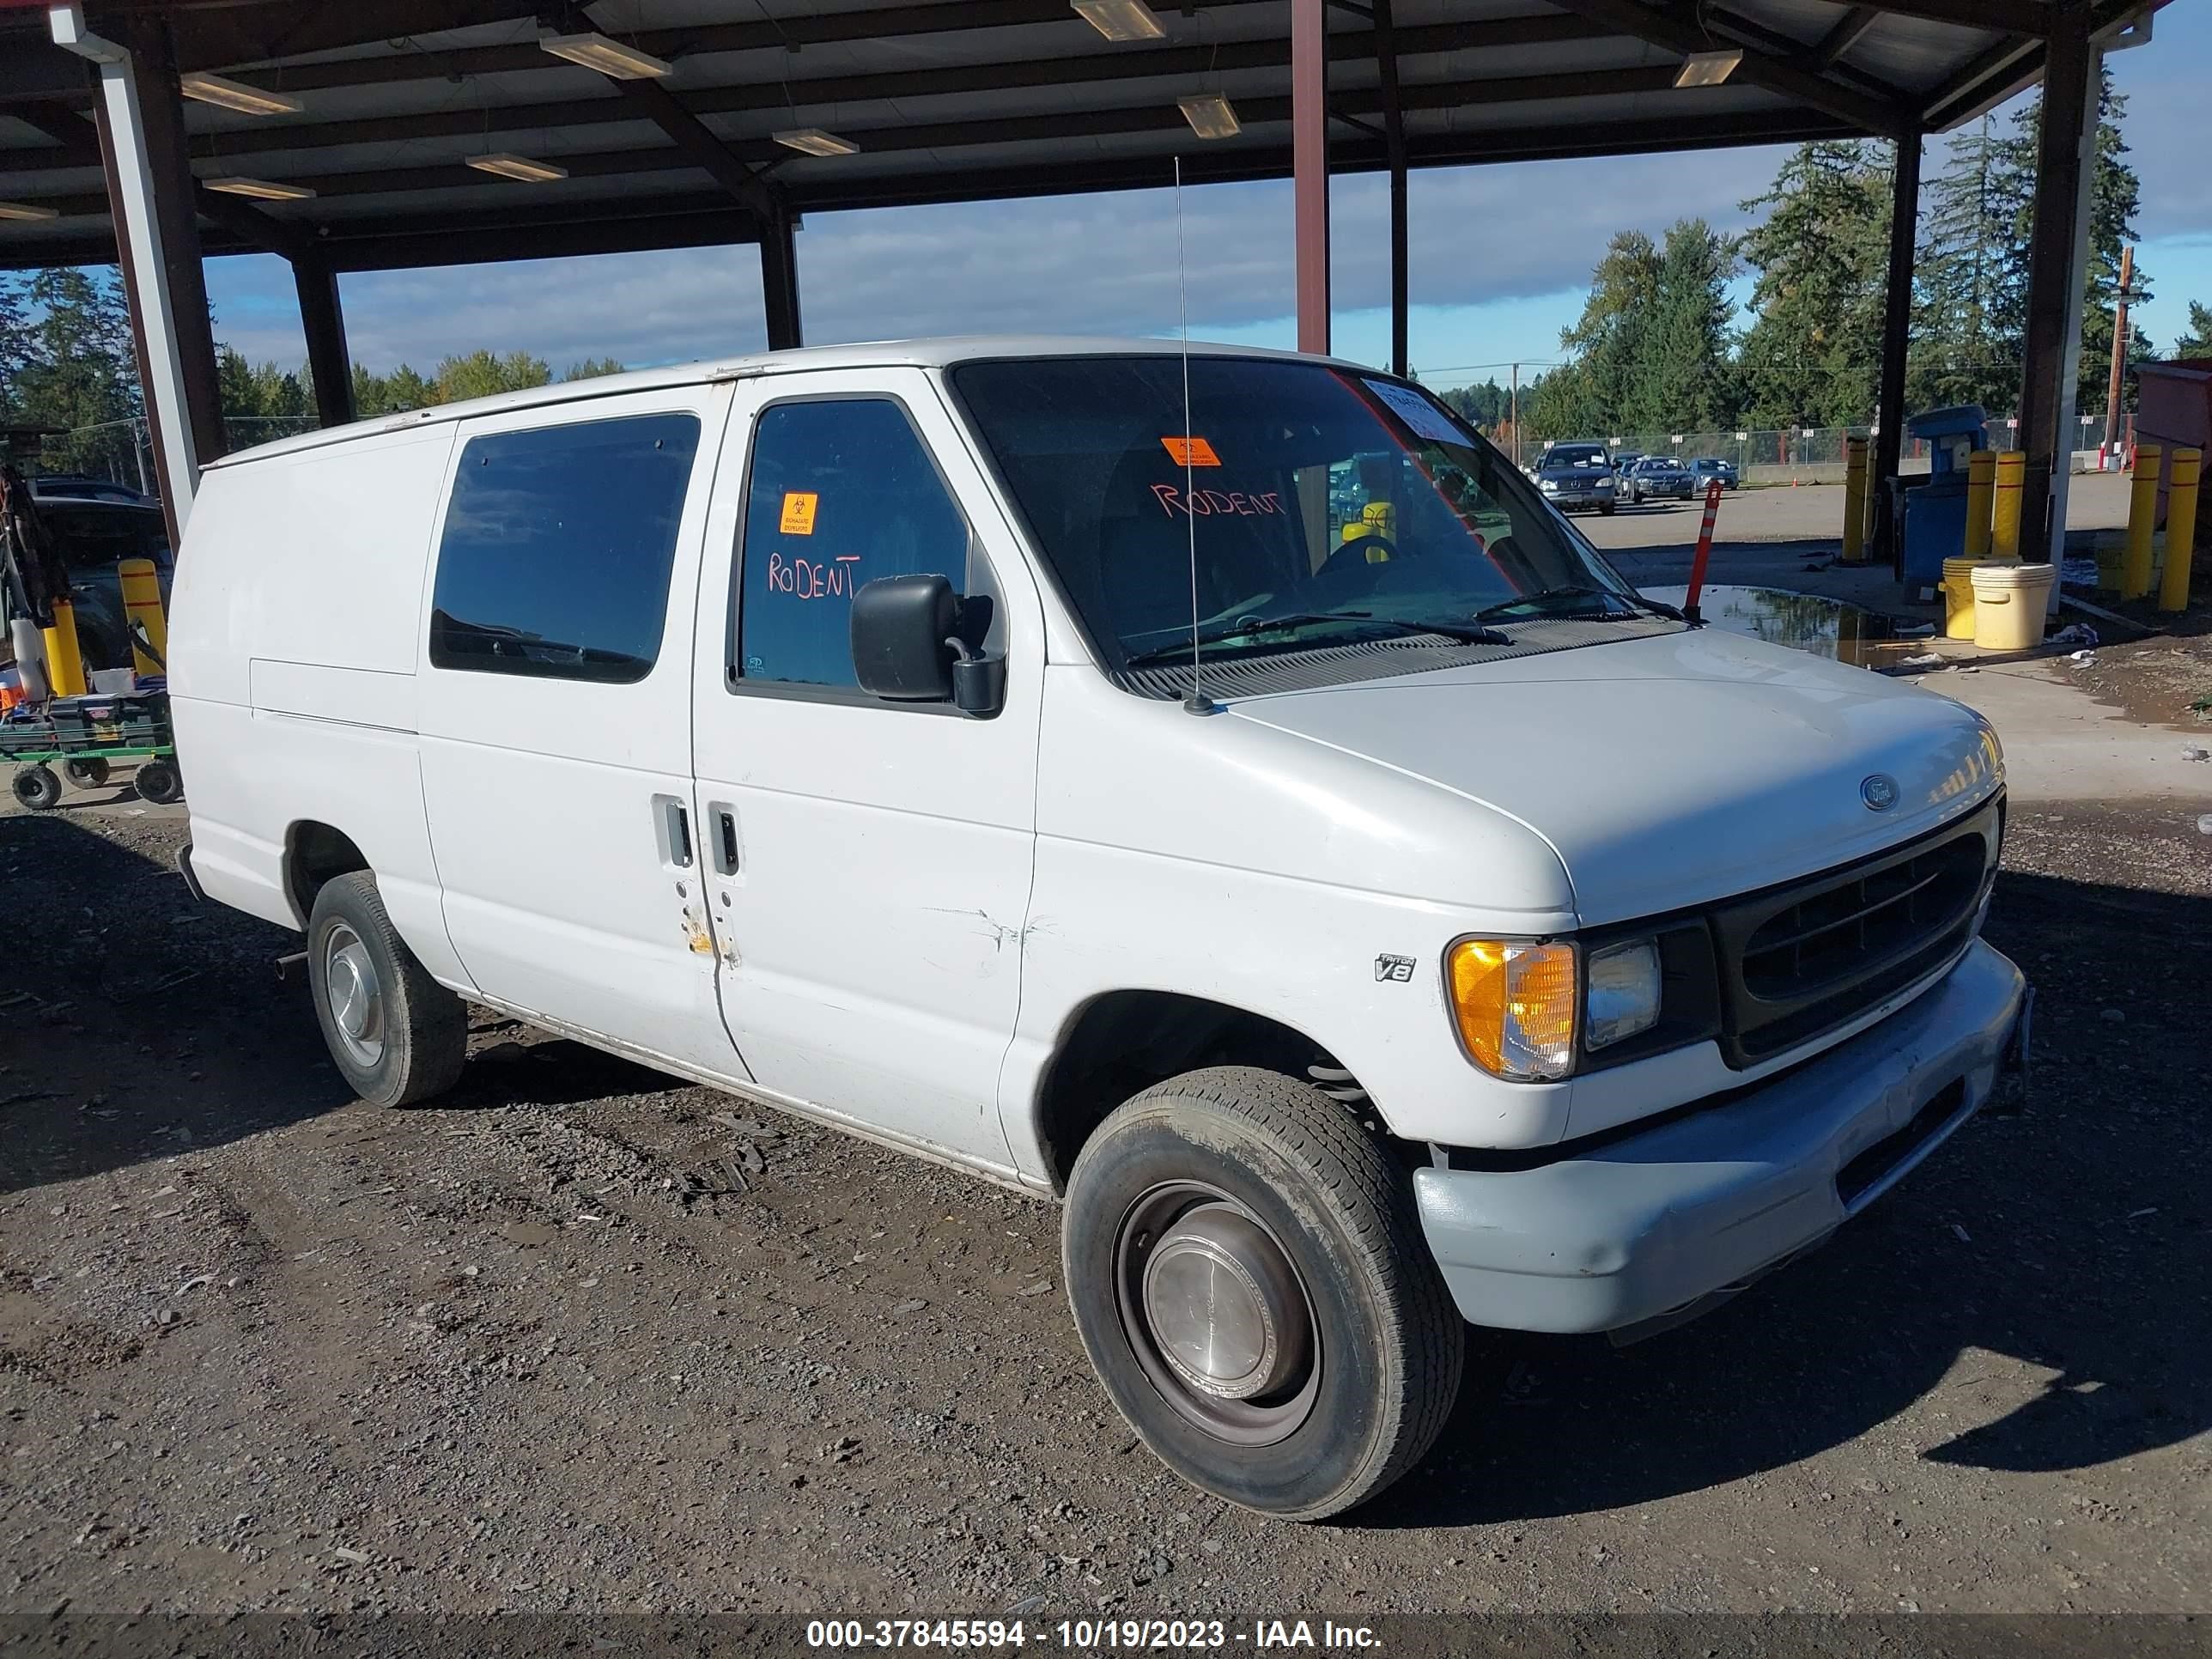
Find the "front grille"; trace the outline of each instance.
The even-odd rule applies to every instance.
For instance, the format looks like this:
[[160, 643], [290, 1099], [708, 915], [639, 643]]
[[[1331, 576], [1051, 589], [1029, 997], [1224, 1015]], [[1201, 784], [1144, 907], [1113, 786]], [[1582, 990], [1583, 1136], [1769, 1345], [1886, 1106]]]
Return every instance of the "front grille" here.
[[1724, 907], [1714, 916], [1723, 973], [1723, 1047], [1735, 1066], [1752, 1065], [1844, 1024], [1893, 995], [1965, 947], [1995, 865], [2002, 823], [2002, 801], [1995, 799], [1971, 818], [1899, 849]]

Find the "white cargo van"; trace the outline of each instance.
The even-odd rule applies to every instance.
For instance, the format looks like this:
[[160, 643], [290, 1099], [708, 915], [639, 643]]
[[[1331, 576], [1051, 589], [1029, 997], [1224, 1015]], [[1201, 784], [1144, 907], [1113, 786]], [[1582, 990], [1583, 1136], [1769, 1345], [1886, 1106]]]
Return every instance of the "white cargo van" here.
[[1065, 1281], [1080, 1335], [1116, 1406], [1164, 1462], [1203, 1488], [1261, 1511], [1314, 1518], [1357, 1504], [1409, 1468], [1438, 1431], [1458, 1385], [1464, 1325], [1632, 1334], [1696, 1313], [1820, 1239], [1895, 1183], [1989, 1096], [2024, 1000], [2021, 974], [1978, 939], [2004, 823], [2002, 757], [1988, 726], [1954, 701], [1698, 625], [1638, 596], [1501, 455], [1418, 386], [1340, 362], [1205, 347], [1185, 363], [1159, 343], [988, 339], [809, 350], [562, 385], [283, 441], [209, 470], [175, 580], [172, 693], [193, 821], [186, 872], [204, 895], [307, 933], [315, 1011], [343, 1074], [373, 1102], [429, 1099], [463, 1069], [465, 1000], [1065, 1202]]

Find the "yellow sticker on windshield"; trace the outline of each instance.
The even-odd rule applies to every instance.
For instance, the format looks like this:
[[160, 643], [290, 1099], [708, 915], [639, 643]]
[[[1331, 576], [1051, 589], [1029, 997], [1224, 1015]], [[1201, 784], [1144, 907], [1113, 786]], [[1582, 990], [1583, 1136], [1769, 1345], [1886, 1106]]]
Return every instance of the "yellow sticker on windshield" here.
[[1196, 436], [1188, 437], [1163, 436], [1161, 441], [1176, 465], [1188, 467], [1218, 467], [1221, 464], [1207, 440]]
[[818, 495], [815, 492], [787, 492], [782, 498], [780, 530], [785, 535], [810, 536], [813, 533]]

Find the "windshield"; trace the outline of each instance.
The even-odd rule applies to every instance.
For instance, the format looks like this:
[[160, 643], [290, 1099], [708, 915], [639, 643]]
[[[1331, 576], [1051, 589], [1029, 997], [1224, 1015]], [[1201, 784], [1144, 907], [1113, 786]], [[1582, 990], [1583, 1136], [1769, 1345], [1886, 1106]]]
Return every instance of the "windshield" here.
[[1191, 649], [1194, 537], [1197, 630], [1208, 660], [1402, 636], [1425, 623], [1468, 645], [1506, 642], [1486, 630], [1535, 617], [1634, 617], [1634, 591], [1575, 535], [1506, 459], [1425, 393], [1381, 375], [1297, 361], [1193, 357], [1188, 365], [1191, 421], [1185, 434], [1182, 362], [1164, 355], [975, 362], [955, 368], [950, 378], [1039, 548], [1111, 669], [1135, 666]]
[[1601, 467], [1608, 464], [1603, 447], [1594, 445], [1559, 445], [1547, 451], [1539, 465], [1540, 469], [1577, 467]]

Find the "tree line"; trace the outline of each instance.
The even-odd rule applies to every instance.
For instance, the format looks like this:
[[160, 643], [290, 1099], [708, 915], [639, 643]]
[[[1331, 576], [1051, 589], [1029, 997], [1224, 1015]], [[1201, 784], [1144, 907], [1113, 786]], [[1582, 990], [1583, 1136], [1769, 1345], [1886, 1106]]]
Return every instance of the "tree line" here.
[[[144, 411], [122, 280], [116, 268], [62, 268], [20, 276], [0, 272], [0, 425], [53, 428], [75, 435], [46, 442], [42, 460], [52, 471], [81, 470], [114, 453], [112, 445], [86, 430], [136, 419]], [[362, 418], [520, 389], [622, 372], [624, 365], [611, 357], [586, 359], [556, 375], [549, 362], [526, 352], [477, 351], [442, 358], [427, 374], [405, 363], [381, 374], [357, 362], [351, 367], [354, 410]], [[217, 346], [218, 397], [226, 417], [315, 417], [315, 387], [307, 368], [251, 362], [234, 348]], [[257, 441], [249, 429], [240, 441]]]
[[[1875, 415], [1893, 201], [1894, 148], [1875, 140], [1809, 143], [1790, 154], [1767, 191], [1741, 205], [1765, 216], [1741, 236], [1723, 237], [1701, 219], [1680, 220], [1658, 240], [1634, 229], [1616, 234], [1595, 267], [1582, 315], [1560, 337], [1566, 362], [1522, 388], [1523, 424], [1547, 437], [1868, 425]], [[1978, 403], [1996, 415], [2018, 408], [2025, 355], [2027, 246], [2033, 228], [2040, 99], [2001, 125], [1989, 116], [1952, 136], [1921, 200], [1905, 392], [1910, 409]], [[2140, 190], [2121, 131], [2126, 101], [2106, 76], [2101, 89], [2084, 290], [2078, 408], [2091, 415], [2104, 410], [2123, 249], [2133, 242]], [[1446, 394], [1468, 417], [1495, 427], [1508, 398], [1493, 380]], [[2195, 301], [2172, 355], [2212, 354], [2212, 309]], [[1753, 278], [1746, 321], [1738, 327], [1729, 285], [1747, 270]], [[2131, 362], [2157, 356], [2154, 342], [2135, 331], [2128, 351]], [[2150, 298], [2149, 277], [2139, 264], [2131, 273], [2134, 302]]]

